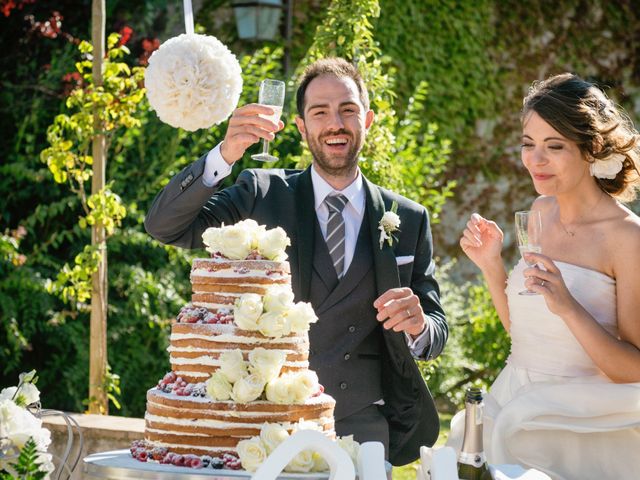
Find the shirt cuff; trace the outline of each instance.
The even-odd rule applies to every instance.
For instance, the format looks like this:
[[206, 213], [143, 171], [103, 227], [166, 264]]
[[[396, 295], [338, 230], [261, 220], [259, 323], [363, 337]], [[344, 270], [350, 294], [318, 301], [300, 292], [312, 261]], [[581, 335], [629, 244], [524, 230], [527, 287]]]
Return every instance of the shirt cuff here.
[[431, 328], [431, 320], [427, 315], [426, 320], [426, 326], [423, 332], [419, 336], [414, 339], [411, 335], [405, 332], [407, 343], [411, 353], [416, 358], [423, 358], [426, 350], [433, 342], [433, 328]]
[[215, 187], [225, 178], [231, 173], [232, 167], [224, 159], [221, 153], [221, 143], [208, 152], [205, 162], [205, 166], [202, 178], [204, 184], [208, 187]]

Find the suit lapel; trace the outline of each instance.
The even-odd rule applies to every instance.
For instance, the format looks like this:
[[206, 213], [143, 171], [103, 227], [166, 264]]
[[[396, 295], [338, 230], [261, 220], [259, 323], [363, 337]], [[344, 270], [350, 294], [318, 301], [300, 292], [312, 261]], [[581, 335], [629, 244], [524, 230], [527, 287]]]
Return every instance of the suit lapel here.
[[378, 229], [379, 223], [387, 208], [391, 208], [391, 201], [386, 207], [379, 187], [373, 184], [363, 177], [365, 186], [367, 207], [368, 225], [373, 248], [373, 256], [378, 296], [390, 289], [400, 287], [399, 275], [393, 248], [385, 242], [380, 249], [379, 237], [380, 233]]
[[[311, 179], [310, 167], [300, 174], [295, 190], [296, 216], [297, 227], [296, 229], [297, 275], [293, 277], [294, 283], [294, 291], [299, 301], [308, 301], [310, 292], [311, 275], [311, 271], [313, 259], [314, 241], [314, 230], [316, 219], [313, 186]], [[296, 268], [293, 264], [292, 268]]]

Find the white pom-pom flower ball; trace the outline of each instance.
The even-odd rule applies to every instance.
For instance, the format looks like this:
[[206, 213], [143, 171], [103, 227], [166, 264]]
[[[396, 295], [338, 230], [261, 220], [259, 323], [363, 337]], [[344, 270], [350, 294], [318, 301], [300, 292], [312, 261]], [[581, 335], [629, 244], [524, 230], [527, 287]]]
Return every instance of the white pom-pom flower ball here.
[[149, 102], [161, 120], [169, 125], [191, 131], [203, 128], [208, 128], [227, 119], [237, 105], [242, 88], [241, 68], [236, 58], [227, 47], [213, 36], [194, 34], [182, 34], [166, 41], [151, 55], [145, 75], [145, 85]]

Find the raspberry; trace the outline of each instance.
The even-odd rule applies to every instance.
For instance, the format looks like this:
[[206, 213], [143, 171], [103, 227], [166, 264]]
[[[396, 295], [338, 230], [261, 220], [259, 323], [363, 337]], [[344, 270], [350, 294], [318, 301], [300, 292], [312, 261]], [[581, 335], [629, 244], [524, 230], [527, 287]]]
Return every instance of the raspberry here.
[[160, 460], [160, 463], [165, 464], [171, 464], [173, 463], [173, 459], [175, 455], [173, 452], [167, 452], [164, 457]]
[[172, 460], [173, 465], [178, 466], [184, 466], [185, 464], [185, 458], [181, 455], [176, 453]]
[[139, 452], [137, 456], [137, 459], [142, 462], [146, 462], [148, 457], [148, 455], [147, 451], [143, 450]]
[[191, 464], [191, 468], [198, 469], [203, 468], [204, 465], [202, 460], [198, 457], [196, 457], [192, 459]]

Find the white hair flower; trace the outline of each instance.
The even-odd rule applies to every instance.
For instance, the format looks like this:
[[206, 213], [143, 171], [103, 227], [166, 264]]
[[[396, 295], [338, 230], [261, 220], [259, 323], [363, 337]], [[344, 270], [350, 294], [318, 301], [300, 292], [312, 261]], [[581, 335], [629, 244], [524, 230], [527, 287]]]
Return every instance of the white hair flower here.
[[624, 161], [626, 157], [623, 154], [615, 153], [603, 159], [595, 159], [590, 165], [590, 174], [595, 177], [603, 179], [615, 179], [618, 173], [622, 170]]
[[242, 88], [241, 68], [236, 58], [227, 47], [214, 37], [200, 34], [183, 34], [165, 41], [151, 56], [145, 74], [145, 85], [149, 102], [161, 120], [169, 125], [191, 131], [203, 128], [208, 128], [227, 119], [237, 104]]

